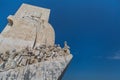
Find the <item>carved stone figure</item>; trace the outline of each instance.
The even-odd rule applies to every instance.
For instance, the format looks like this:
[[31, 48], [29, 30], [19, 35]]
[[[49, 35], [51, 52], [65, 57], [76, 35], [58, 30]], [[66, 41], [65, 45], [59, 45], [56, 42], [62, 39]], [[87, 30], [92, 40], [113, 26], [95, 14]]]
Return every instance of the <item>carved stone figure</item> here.
[[64, 48], [63, 48], [65, 53], [68, 53], [69, 55], [70, 51], [69, 49], [71, 48], [67, 45], [67, 41], [65, 41], [64, 44]]
[[48, 21], [49, 19], [50, 10], [48, 9], [43, 8], [29, 5], [27, 4], [23, 4], [19, 9], [16, 14], [8, 16], [8, 23], [5, 28], [0, 35], [0, 80], [61, 80], [61, 75], [63, 75], [64, 70], [67, 66], [72, 58], [72, 56], [70, 53], [70, 48], [65, 41], [64, 48], [61, 48], [59, 44], [54, 44], [55, 40], [55, 34], [54, 30]]
[[9, 51], [6, 51], [5, 53], [0, 56], [3, 58], [3, 61], [7, 61], [9, 57], [10, 53], [9, 55]]

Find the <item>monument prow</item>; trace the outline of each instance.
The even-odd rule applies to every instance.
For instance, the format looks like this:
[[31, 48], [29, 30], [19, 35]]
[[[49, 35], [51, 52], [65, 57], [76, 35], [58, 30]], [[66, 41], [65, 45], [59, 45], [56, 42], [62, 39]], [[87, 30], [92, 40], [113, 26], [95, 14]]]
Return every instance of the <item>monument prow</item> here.
[[43, 8], [26, 4], [22, 4], [22, 5], [18, 10], [15, 15], [9, 15], [8, 18], [7, 17], [9, 23], [7, 24], [5, 28], [0, 35], [0, 80], [56, 80], [60, 79], [60, 78], [63, 73], [65, 69], [68, 65], [72, 58], [72, 54], [70, 52], [70, 48], [67, 44], [67, 42], [64, 43], [64, 48], [61, 48], [60, 45], [55, 45], [55, 32], [53, 28], [49, 23], [49, 19], [50, 9]]

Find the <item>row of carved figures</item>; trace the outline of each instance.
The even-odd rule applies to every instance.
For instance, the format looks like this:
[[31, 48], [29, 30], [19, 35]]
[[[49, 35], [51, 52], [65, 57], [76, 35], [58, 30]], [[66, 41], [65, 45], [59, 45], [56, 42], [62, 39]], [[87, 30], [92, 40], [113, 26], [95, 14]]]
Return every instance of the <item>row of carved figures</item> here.
[[46, 61], [50, 61], [54, 59], [57, 59], [59, 57], [65, 57], [65, 56], [70, 54], [70, 49], [69, 51], [70, 47], [67, 45], [67, 41], [66, 43], [65, 41], [64, 46], [65, 47], [61, 48], [60, 45], [49, 46], [43, 45], [37, 47], [33, 49], [29, 47], [26, 48], [18, 52], [17, 51], [16, 49], [9, 51], [4, 52], [6, 53], [1, 53], [0, 56], [0, 71], [8, 70], [12, 68], [21, 67], [19, 66], [24, 66], [39, 62]]

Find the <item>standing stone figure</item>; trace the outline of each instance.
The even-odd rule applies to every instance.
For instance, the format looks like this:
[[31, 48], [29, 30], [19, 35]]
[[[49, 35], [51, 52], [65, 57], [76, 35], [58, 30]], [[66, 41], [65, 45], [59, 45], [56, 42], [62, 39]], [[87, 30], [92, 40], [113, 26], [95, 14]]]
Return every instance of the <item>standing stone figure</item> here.
[[67, 45], [67, 41], [65, 41], [64, 44], [64, 52], [69, 54], [70, 53], [70, 49], [69, 51], [70, 47]]

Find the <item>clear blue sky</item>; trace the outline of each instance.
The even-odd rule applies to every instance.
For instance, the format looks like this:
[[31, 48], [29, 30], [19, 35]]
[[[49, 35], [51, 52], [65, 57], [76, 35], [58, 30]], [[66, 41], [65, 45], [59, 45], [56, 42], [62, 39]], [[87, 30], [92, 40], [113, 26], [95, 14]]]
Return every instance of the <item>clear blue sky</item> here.
[[71, 48], [71, 52], [74, 56], [74, 57], [65, 74], [62, 80], [120, 80], [120, 0], [0, 0], [0, 31], [2, 31], [4, 27], [7, 23], [7, 16], [15, 13], [22, 3], [26, 3], [51, 9], [50, 21], [49, 21], [53, 26], [56, 32], [56, 44], [61, 44], [62, 46], [64, 41], [68, 41], [68, 43]]

